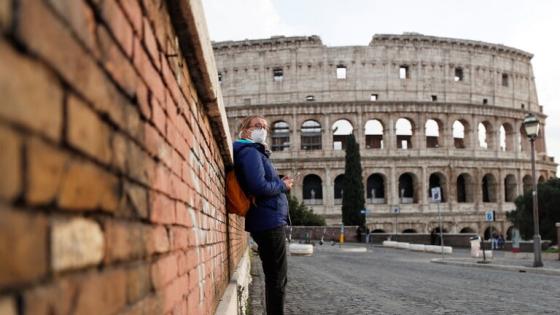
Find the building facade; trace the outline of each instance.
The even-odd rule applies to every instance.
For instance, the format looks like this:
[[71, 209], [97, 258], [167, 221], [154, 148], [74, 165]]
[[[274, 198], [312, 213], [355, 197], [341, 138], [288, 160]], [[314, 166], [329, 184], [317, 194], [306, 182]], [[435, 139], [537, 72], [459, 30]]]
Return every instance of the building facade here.
[[[505, 213], [515, 208], [514, 199], [531, 187], [530, 144], [521, 126], [526, 113], [535, 113], [541, 122], [541, 132], [536, 141], [538, 181], [554, 176], [557, 167], [552, 157], [547, 156], [545, 143], [546, 117], [538, 101], [531, 62], [532, 54], [514, 48], [476, 41], [426, 36], [414, 33], [400, 35], [375, 35], [368, 46], [326, 47], [319, 37], [274, 37], [269, 39], [220, 42], [213, 44], [221, 86], [232, 134], [242, 118], [251, 114], [265, 115], [270, 123], [270, 143], [273, 159], [280, 174], [296, 177], [294, 193], [317, 213], [325, 216], [329, 224], [340, 224], [346, 134], [353, 133], [360, 144], [366, 200], [368, 227], [376, 231], [429, 233], [438, 227], [438, 206], [431, 201], [431, 187], [442, 187], [442, 202], [438, 205], [443, 214], [443, 230], [450, 233], [471, 232], [490, 234], [489, 224], [484, 221], [484, 211], [496, 210], [496, 221], [492, 227], [499, 233], [507, 234], [512, 225], [505, 219]], [[399, 214], [394, 214], [394, 208], [399, 208]]]

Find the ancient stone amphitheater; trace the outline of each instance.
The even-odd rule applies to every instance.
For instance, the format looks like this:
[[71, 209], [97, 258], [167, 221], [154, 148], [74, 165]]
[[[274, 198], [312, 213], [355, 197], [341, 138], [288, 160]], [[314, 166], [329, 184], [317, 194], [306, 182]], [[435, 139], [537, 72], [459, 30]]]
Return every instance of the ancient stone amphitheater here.
[[[545, 141], [545, 114], [538, 100], [531, 62], [532, 53], [501, 45], [469, 40], [425, 36], [417, 33], [406, 33], [402, 35], [375, 35], [367, 46], [326, 47], [318, 36], [300, 37], [273, 37], [269, 39], [219, 42], [213, 44], [224, 99], [233, 137], [240, 119], [253, 113], [267, 116], [271, 126], [269, 142], [279, 174], [297, 176], [295, 194], [316, 212], [325, 216], [330, 224], [340, 224], [346, 134], [353, 133], [360, 144], [364, 183], [366, 190], [367, 224], [372, 231], [429, 233], [438, 228], [438, 205], [431, 202], [430, 187], [442, 187], [443, 230], [450, 233], [489, 233], [489, 226], [484, 219], [484, 211], [496, 210], [496, 222], [492, 226], [500, 233], [507, 234], [512, 226], [506, 219], [505, 213], [515, 208], [514, 199], [531, 185], [530, 144], [522, 128], [522, 120], [528, 112], [536, 113], [542, 124], [541, 134], [536, 141], [538, 178], [542, 181], [554, 176], [557, 167], [552, 157], [547, 156]], [[394, 207], [400, 208], [400, 213], [393, 214]]]

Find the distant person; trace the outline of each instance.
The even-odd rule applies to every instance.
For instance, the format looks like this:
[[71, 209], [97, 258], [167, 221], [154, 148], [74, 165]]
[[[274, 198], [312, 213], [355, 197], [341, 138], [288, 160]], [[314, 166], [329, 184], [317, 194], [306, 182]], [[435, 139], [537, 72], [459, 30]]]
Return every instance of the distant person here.
[[266, 143], [268, 127], [268, 123], [263, 116], [249, 116], [243, 120], [239, 128], [239, 139], [233, 143], [235, 171], [240, 184], [246, 194], [256, 199], [247, 213], [245, 221], [245, 228], [258, 245], [258, 250], [265, 276], [266, 314], [271, 315], [284, 314], [285, 289], [287, 282], [287, 267], [285, 226], [289, 223], [288, 210], [288, 201], [285, 193], [293, 187], [293, 179], [287, 176], [281, 179], [270, 161]]

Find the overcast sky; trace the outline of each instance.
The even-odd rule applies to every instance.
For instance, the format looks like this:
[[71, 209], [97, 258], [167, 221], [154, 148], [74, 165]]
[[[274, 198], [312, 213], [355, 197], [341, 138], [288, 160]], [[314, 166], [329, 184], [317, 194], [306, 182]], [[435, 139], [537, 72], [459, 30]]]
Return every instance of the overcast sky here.
[[365, 0], [203, 0], [211, 40], [217, 41], [268, 38], [275, 35], [295, 36], [310, 35], [319, 35], [326, 46], [368, 45], [373, 34], [400, 34], [404, 32], [416, 32], [428, 35], [477, 40], [508, 45], [534, 54], [532, 62], [536, 80], [539, 101], [548, 117], [546, 129], [548, 154], [560, 161], [560, 43], [558, 39], [560, 27], [560, 1], [546, 0], [532, 1], [510, 0], [506, 1], [478, 0], [463, 1], [441, 0], [408, 1], [398, 0], [388, 1]]

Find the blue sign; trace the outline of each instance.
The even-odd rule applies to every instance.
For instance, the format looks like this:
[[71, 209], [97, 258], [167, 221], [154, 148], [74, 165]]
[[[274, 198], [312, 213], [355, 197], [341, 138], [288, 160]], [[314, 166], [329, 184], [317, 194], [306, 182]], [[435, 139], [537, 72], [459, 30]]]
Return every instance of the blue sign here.
[[495, 220], [495, 211], [491, 210], [485, 212], [485, 220], [488, 222], [494, 222]]

